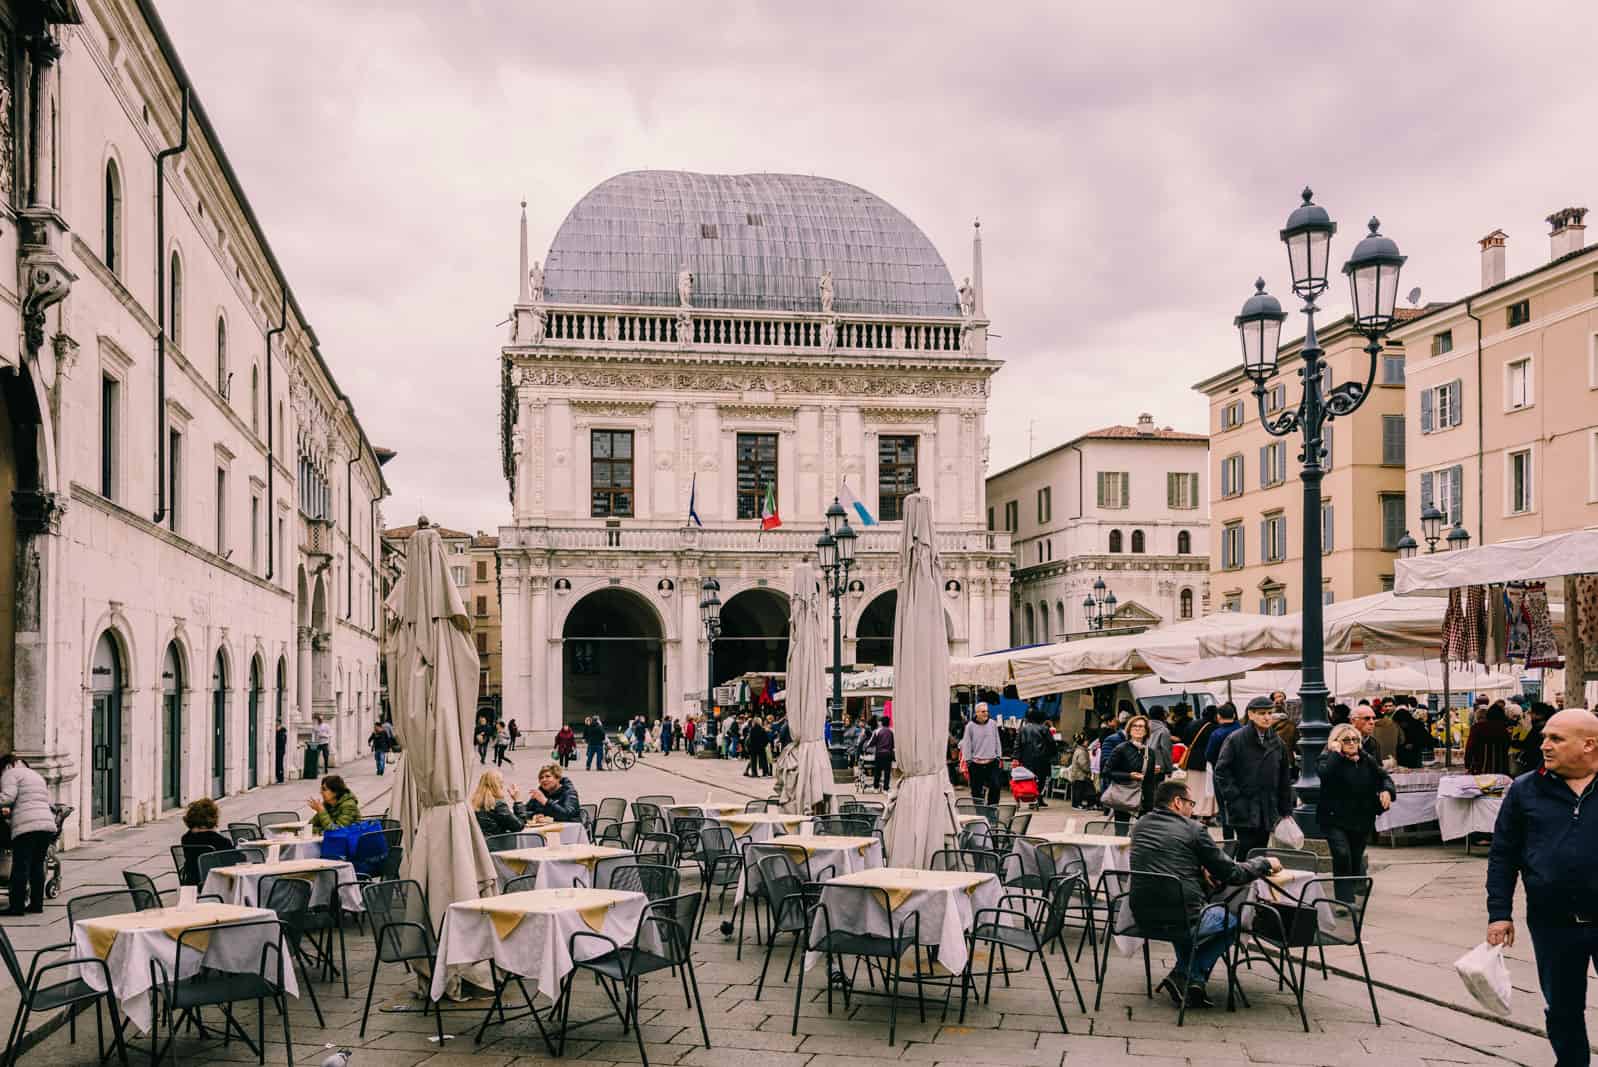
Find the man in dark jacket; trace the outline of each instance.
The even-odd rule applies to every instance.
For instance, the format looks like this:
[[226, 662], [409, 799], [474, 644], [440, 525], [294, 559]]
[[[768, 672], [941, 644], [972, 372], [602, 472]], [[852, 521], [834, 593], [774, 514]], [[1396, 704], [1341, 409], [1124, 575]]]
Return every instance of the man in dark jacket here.
[[585, 769], [604, 771], [604, 761], [605, 732], [602, 722], [596, 717], [587, 717], [584, 722], [582, 736], [587, 749], [585, 764]]
[[891, 773], [895, 755], [895, 739], [890, 725], [884, 719], [870, 736], [869, 740], [865, 743], [873, 755], [873, 785], [876, 790], [886, 792], [891, 784]]
[[1246, 858], [1251, 850], [1266, 847], [1272, 828], [1292, 811], [1293, 801], [1287, 754], [1282, 741], [1272, 727], [1275, 707], [1267, 698], [1254, 698], [1247, 707], [1249, 724], [1226, 738], [1212, 771], [1214, 790], [1226, 824], [1236, 837], [1234, 856]]
[[1590, 810], [1586, 807], [1598, 783], [1598, 717], [1583, 709], [1568, 709], [1551, 716], [1543, 730], [1543, 770], [1518, 777], [1507, 792], [1495, 823], [1487, 874], [1488, 944], [1514, 945], [1513, 898], [1517, 878], [1524, 882], [1526, 909], [1545, 1007], [1546, 1029], [1559, 1066], [1586, 1064], [1591, 1060], [1585, 1018], [1588, 969], [1598, 962], [1598, 803]]
[[540, 769], [537, 788], [531, 791], [526, 801], [519, 809], [526, 819], [542, 814], [557, 822], [581, 822], [581, 814], [578, 794], [571, 782], [562, 775], [562, 769], [559, 764], [549, 764]]
[[1043, 797], [1050, 779], [1057, 746], [1041, 711], [1033, 708], [1027, 712], [1025, 721], [1021, 727], [1016, 741], [1015, 756], [1037, 779], [1039, 791], [1036, 807], [1043, 808], [1047, 806]]
[[751, 777], [768, 777], [772, 775], [769, 753], [770, 735], [759, 715], [751, 718], [745, 730], [743, 741], [748, 763], [744, 775]]
[[[1205, 876], [1222, 885], [1241, 885], [1280, 869], [1280, 862], [1265, 856], [1239, 864], [1226, 856], [1203, 827], [1190, 817], [1195, 805], [1184, 781], [1166, 781], [1156, 789], [1153, 809], [1132, 827], [1130, 907], [1137, 926], [1142, 932], [1173, 941], [1177, 964], [1159, 986], [1180, 1006], [1185, 986], [1188, 1006], [1209, 1006], [1204, 986], [1214, 965], [1225, 954], [1235, 936], [1237, 921], [1221, 903], [1207, 906]], [[1172, 876], [1183, 886], [1180, 902], [1175, 899], [1168, 882], [1136, 878], [1139, 873]], [[1197, 925], [1198, 943], [1191, 941], [1188, 931]]]

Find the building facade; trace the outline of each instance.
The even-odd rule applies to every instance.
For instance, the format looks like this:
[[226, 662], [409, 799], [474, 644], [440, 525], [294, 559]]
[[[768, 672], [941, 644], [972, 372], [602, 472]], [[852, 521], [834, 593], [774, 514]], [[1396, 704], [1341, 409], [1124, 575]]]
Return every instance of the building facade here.
[[1598, 248], [1584, 245], [1584, 208], [1570, 208], [1550, 215], [1549, 260], [1514, 277], [1506, 277], [1507, 236], [1499, 229], [1481, 240], [1482, 288], [1465, 298], [1431, 308], [1393, 331], [1408, 352], [1407, 494], [1414, 503], [1406, 517], [1412, 536], [1421, 541], [1420, 509], [1432, 503], [1445, 515], [1444, 533], [1461, 523], [1477, 545], [1598, 525]]
[[109, 826], [144, 822], [198, 797], [238, 793], [273, 780], [275, 723], [301, 736], [318, 710], [339, 718], [339, 754], [350, 755], [364, 736], [343, 721], [376, 687], [376, 611], [368, 597], [378, 500], [386, 493], [378, 459], [329, 369], [153, 7], [143, 0], [56, 0], [0, 5], [0, 78], [13, 122], [0, 132], [0, 254], [18, 265], [16, 281], [0, 293], [0, 369], [6, 449], [0, 451], [0, 600], [0, 745], [24, 756], [76, 812], [65, 828], [67, 844]]
[[[956, 655], [1002, 646], [1008, 639], [1009, 538], [985, 529], [982, 485], [989, 380], [1000, 364], [987, 357], [979, 240], [973, 242], [972, 276], [957, 290], [941, 256], [919, 229], [883, 199], [841, 182], [805, 176], [633, 172], [596, 186], [566, 217], [543, 264], [528, 265], [523, 221], [523, 268], [509, 342], [503, 349], [503, 450], [514, 521], [499, 532], [505, 714], [542, 731], [599, 710], [607, 716], [681, 714], [697, 706], [707, 686], [749, 671], [785, 669], [791, 569], [814, 556], [826, 509], [846, 483], [881, 525], [862, 527], [844, 610], [844, 663], [890, 664], [902, 501], [915, 488], [932, 497], [946, 582], [945, 623]], [[699, 609], [701, 581], [713, 576], [719, 582], [723, 624], [712, 667]], [[762, 515], [773, 512], [782, 525], [763, 530]]]
[[[1252, 384], [1238, 365], [1194, 385], [1210, 405], [1210, 536], [1211, 610], [1281, 614], [1301, 610], [1305, 593], [1300, 584], [1304, 521], [1303, 486], [1299, 478], [1301, 435], [1273, 438], [1263, 427]], [[1391, 338], [1379, 356], [1372, 391], [1358, 411], [1326, 423], [1327, 450], [1319, 516], [1323, 557], [1323, 603], [1340, 601], [1391, 589], [1398, 542], [1405, 528], [1405, 357], [1402, 343]], [[1366, 379], [1369, 364], [1363, 341], [1345, 317], [1317, 329], [1331, 382]], [[1301, 337], [1280, 348], [1278, 373], [1265, 384], [1265, 410], [1271, 415], [1300, 402]]]
[[479, 530], [471, 539], [469, 555], [472, 569], [469, 597], [469, 608], [472, 617], [475, 645], [480, 659], [478, 702], [498, 707], [502, 701], [503, 687], [503, 669], [502, 634], [499, 587], [498, 537]]
[[1208, 438], [1155, 426], [1152, 415], [1144, 414], [1134, 426], [1116, 425], [1093, 431], [987, 478], [987, 528], [1010, 534], [1014, 551], [1011, 597], [1010, 644], [1023, 645], [1061, 640], [1088, 632], [1090, 623], [1084, 602], [1100, 579], [1116, 597], [1118, 607], [1108, 624], [1155, 626], [1201, 616], [1208, 593], [1209, 545]]

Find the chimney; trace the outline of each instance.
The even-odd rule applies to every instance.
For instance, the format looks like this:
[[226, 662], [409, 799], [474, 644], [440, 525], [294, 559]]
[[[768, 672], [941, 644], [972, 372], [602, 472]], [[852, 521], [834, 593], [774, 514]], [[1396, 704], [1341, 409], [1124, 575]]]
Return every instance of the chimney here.
[[1145, 413], [1139, 415], [1137, 422], [1137, 431], [1140, 436], [1152, 436], [1155, 431], [1153, 418], [1151, 414]]
[[1505, 243], [1508, 235], [1500, 229], [1496, 229], [1478, 241], [1481, 248], [1481, 288], [1486, 289], [1503, 281], [1506, 276], [1506, 256]]
[[1581, 250], [1584, 246], [1584, 217], [1587, 212], [1587, 208], [1570, 207], [1559, 210], [1545, 218], [1550, 225], [1550, 260], [1556, 260], [1567, 254]]

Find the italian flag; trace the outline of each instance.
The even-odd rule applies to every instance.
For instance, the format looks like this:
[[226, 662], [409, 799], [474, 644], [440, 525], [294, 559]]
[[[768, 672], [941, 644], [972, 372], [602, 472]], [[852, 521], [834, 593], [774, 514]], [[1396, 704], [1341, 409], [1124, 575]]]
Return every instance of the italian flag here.
[[760, 508], [760, 523], [762, 532], [782, 526], [782, 521], [778, 512], [774, 485], [768, 483]]

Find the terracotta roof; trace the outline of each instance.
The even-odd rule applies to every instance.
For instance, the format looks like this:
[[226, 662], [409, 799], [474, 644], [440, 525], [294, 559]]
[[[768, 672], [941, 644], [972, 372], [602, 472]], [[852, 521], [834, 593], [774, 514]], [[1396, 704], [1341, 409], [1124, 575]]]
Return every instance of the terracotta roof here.
[[[383, 532], [385, 538], [397, 540], [405, 540], [414, 535], [418, 527], [414, 524], [387, 529]], [[441, 537], [447, 539], [453, 539], [472, 538], [471, 534], [431, 524], [430, 528], [437, 530]]]
[[497, 548], [499, 543], [498, 537], [494, 535], [488, 535], [480, 533], [472, 538], [471, 548]]
[[1075, 440], [1098, 439], [1145, 439], [1191, 441], [1208, 441], [1207, 435], [1178, 431], [1168, 428], [1156, 428], [1149, 430], [1141, 430], [1136, 426], [1114, 425], [1082, 434]]

